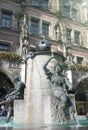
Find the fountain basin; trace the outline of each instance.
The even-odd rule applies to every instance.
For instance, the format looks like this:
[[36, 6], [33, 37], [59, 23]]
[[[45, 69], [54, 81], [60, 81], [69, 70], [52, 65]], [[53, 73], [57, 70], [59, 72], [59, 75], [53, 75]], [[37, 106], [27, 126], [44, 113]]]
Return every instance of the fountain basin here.
[[51, 124], [53, 125], [47, 124], [36, 124], [30, 123], [32, 124], [24, 123], [15, 123], [14, 124], [13, 119], [12, 117], [9, 123], [7, 123], [5, 122], [6, 118], [7, 117], [2, 117], [4, 118], [0, 117], [0, 127], [6, 127], [21, 128], [66, 128], [71, 127], [69, 128], [76, 127], [74, 128], [83, 127], [87, 127], [88, 125], [88, 119], [84, 117], [83, 118], [79, 118], [78, 116], [79, 122], [79, 124], [75, 123], [77, 122], [70, 121], [63, 124]]

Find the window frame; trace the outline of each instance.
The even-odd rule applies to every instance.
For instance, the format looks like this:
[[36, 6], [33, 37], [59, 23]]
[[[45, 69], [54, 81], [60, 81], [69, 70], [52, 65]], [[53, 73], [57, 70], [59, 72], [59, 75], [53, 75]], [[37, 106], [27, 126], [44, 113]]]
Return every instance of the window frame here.
[[49, 0], [35, 0], [37, 1], [33, 0], [30, 0], [30, 5], [36, 7], [43, 9], [44, 9], [48, 10], [49, 8], [48, 3], [49, 5]]
[[63, 16], [66, 17], [70, 17], [70, 6], [64, 5], [63, 8]]
[[[2, 9], [1, 20], [1, 26], [2, 28], [11, 29], [12, 19], [12, 13], [8, 11], [5, 10], [4, 12]], [[3, 23], [4, 21], [4, 25]]]
[[[38, 35], [39, 33], [39, 20], [37, 19], [31, 19], [31, 21], [30, 32], [35, 35]], [[33, 24], [38, 23], [35, 25]], [[37, 30], [37, 31], [36, 32], [36, 30]]]
[[[4, 43], [0, 41], [0, 51], [4, 51], [8, 52], [10, 47], [9, 43]], [[7, 46], [7, 50], [6, 48]]]
[[39, 7], [39, 0], [34, 1], [36, 0], [31, 0], [30, 2], [32, 7], [33, 6]]
[[74, 40], [75, 44], [79, 45], [80, 43], [80, 32], [78, 31], [74, 31]]
[[[72, 19], [77, 20], [77, 13], [78, 13], [77, 9], [73, 8], [72, 9]], [[75, 11], [75, 15], [74, 13]]]
[[71, 35], [72, 29], [68, 28], [66, 28], [67, 39], [70, 40], [71, 40]]
[[77, 64], [81, 64], [82, 66], [83, 58], [83, 57], [78, 56], [76, 57], [77, 61]]
[[43, 22], [42, 25], [42, 35], [46, 37], [49, 37], [49, 23]]
[[49, 0], [42, 0], [41, 5], [42, 9], [47, 9], [48, 11], [49, 7], [48, 6]]

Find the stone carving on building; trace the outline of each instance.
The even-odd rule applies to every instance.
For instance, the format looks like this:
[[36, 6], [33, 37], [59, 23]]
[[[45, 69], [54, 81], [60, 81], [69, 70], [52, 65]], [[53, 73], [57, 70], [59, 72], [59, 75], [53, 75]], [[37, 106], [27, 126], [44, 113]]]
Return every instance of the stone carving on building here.
[[58, 21], [55, 26], [54, 28], [55, 28], [56, 39], [59, 40], [63, 41], [61, 42], [66, 42], [66, 27], [59, 21]]
[[61, 40], [61, 30], [62, 28], [60, 23], [58, 22], [60, 21], [58, 21], [54, 28], [55, 28], [55, 35], [57, 40]]
[[68, 66], [68, 67], [73, 68], [71, 67], [75, 68], [77, 75], [79, 75], [78, 69], [74, 60], [74, 57], [71, 52], [71, 47], [67, 47], [66, 50], [66, 62]]
[[23, 43], [22, 50], [22, 55], [26, 55], [28, 52], [28, 42], [26, 38]]
[[66, 50], [66, 58], [67, 58], [66, 62], [68, 65], [69, 66], [73, 66], [74, 62], [73, 59], [74, 57], [71, 52], [71, 48], [69, 47], [67, 47]]
[[58, 21], [55, 26], [54, 29], [55, 27], [55, 32], [56, 38], [58, 41], [63, 43], [63, 54], [65, 58], [66, 56], [66, 44], [67, 40], [66, 33], [66, 29], [65, 25], [60, 22], [61, 21]]
[[20, 52], [21, 50], [20, 55], [22, 56], [27, 54], [28, 52], [28, 27], [27, 20], [27, 16], [28, 15], [24, 14], [23, 21], [21, 26], [20, 37]]
[[10, 93], [5, 96], [3, 101], [1, 103], [0, 101], [0, 105], [5, 104], [9, 105], [8, 106], [8, 111], [7, 118], [6, 122], [8, 122], [10, 119], [12, 115], [12, 111], [13, 107], [12, 104], [13, 106], [13, 102], [16, 98], [17, 100], [24, 99], [24, 95], [25, 85], [20, 79], [18, 75], [15, 75], [13, 79], [14, 85], [14, 90]]

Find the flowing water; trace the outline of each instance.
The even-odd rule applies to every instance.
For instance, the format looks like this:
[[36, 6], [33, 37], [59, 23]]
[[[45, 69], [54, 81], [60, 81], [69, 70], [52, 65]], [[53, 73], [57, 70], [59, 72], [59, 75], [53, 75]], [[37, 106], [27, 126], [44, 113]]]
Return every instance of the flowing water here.
[[81, 118], [77, 118], [76, 122], [70, 122], [62, 124], [61, 123], [59, 124], [49, 125], [51, 124], [33, 124], [19, 123], [13, 123], [13, 121], [11, 118], [10, 122], [6, 123], [5, 120], [5, 118], [1, 119], [0, 120], [0, 127], [7, 127], [20, 128], [54, 128], [52, 129], [63, 128], [61, 129], [66, 128], [76, 128], [87, 127], [88, 125], [88, 119], [84, 118], [80, 119]]

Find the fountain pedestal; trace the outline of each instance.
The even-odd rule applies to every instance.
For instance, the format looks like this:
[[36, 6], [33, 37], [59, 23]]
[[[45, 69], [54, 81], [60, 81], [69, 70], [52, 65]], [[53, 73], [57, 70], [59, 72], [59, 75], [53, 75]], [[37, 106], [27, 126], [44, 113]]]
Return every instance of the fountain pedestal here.
[[[13, 120], [15, 123], [19, 123], [26, 122], [25, 116], [26, 112], [25, 114], [26, 111], [25, 102], [24, 100], [14, 100], [14, 116]], [[23, 106], [23, 104], [24, 104], [24, 105]]]
[[[27, 76], [23, 78], [23, 76], [22, 74], [22, 79], [26, 79], [26, 84], [25, 95], [24, 100], [20, 100], [16, 101], [15, 99], [14, 104], [14, 122], [17, 123], [40, 124], [52, 124], [52, 122], [54, 123], [53, 119], [59, 120], [57, 119], [59, 115], [55, 117], [55, 115], [54, 114], [54, 118], [52, 113], [56, 107], [54, 106], [55, 104], [53, 103], [52, 102], [51, 97], [52, 97], [51, 92], [52, 87], [49, 79], [47, 79], [47, 77], [44, 72], [43, 67], [47, 61], [51, 56], [51, 54], [49, 51], [48, 53], [44, 52], [42, 55], [42, 53], [38, 55], [38, 54], [33, 58], [31, 59], [30, 57], [27, 61], [26, 68], [22, 67], [24, 69], [21, 71], [26, 71], [21, 73], [26, 75], [24, 75], [25, 76]], [[64, 59], [63, 60], [63, 55], [55, 53], [57, 54], [54, 54], [55, 57], [48, 66], [51, 70], [52, 72], [55, 70], [53, 70], [58, 61], [59, 61], [60, 64], [62, 64]], [[54, 108], [53, 109], [52, 105], [53, 104]]]

